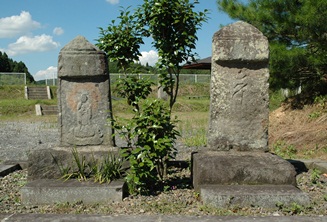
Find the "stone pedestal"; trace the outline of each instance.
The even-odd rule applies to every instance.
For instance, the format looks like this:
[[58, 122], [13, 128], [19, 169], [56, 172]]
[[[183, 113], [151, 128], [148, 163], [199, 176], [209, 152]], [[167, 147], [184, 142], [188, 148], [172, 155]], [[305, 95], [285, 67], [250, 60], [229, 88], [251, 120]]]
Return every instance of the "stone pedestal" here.
[[268, 91], [269, 70], [268, 65], [269, 59], [268, 40], [260, 31], [251, 25], [244, 22], [237, 22], [223, 28], [214, 34], [212, 48], [212, 61], [210, 113], [210, 118], [208, 136], [208, 147], [202, 148], [199, 152], [192, 155], [192, 173], [194, 189], [199, 192], [204, 203], [213, 205], [217, 207], [242, 206], [252, 206], [271, 207], [277, 204], [290, 204], [294, 201], [300, 204], [307, 204], [310, 199], [295, 187], [296, 183], [296, 172], [292, 165], [278, 156], [268, 153], [269, 96]]
[[296, 185], [296, 179], [295, 181], [296, 172], [294, 168], [291, 164], [280, 157], [269, 153], [255, 152], [246, 152], [204, 151], [205, 152], [194, 153], [192, 157], [193, 169], [193, 185], [196, 191], [200, 191], [200, 187], [203, 185], [213, 185], [217, 184], [222, 185], [263, 185], [267, 184], [276, 185]]

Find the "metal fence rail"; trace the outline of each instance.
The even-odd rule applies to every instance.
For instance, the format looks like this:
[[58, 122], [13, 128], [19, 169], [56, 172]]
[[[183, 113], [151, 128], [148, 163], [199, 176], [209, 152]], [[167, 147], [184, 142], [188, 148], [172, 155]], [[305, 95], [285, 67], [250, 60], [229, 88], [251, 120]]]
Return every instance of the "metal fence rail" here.
[[[0, 73], [0, 85], [11, 85], [22, 84], [26, 85], [26, 74], [24, 73]], [[182, 84], [207, 83], [210, 83], [210, 79], [211, 75], [209, 74], [180, 74], [179, 76], [181, 85]], [[129, 75], [133, 75], [140, 79], [143, 78], [148, 78], [155, 83], [158, 83], [158, 74], [127, 74]], [[110, 78], [111, 84], [115, 83], [118, 79], [123, 78], [124, 78], [124, 74], [118, 73], [110, 73]], [[45, 85], [57, 85], [57, 79], [53, 78], [54, 79], [45, 79], [44, 82]]]
[[[209, 74], [181, 74], [179, 75], [180, 81], [180, 83], [186, 83], [190, 84], [195, 83], [210, 83], [210, 79], [211, 75]], [[148, 78], [152, 81], [156, 83], [158, 82], [158, 74], [127, 74], [129, 75], [133, 75], [140, 79], [143, 78]], [[124, 78], [124, 74], [116, 73], [110, 73], [110, 79], [111, 83], [115, 83], [118, 79], [123, 78]]]

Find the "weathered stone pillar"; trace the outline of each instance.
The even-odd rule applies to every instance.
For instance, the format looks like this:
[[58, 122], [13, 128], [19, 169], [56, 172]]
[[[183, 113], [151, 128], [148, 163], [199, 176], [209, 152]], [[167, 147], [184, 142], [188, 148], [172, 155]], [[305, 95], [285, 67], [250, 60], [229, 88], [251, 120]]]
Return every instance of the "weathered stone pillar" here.
[[107, 61], [105, 53], [99, 50], [82, 36], [78, 36], [64, 47], [59, 53], [58, 70], [59, 85], [58, 92], [59, 118], [60, 138], [60, 146], [77, 146], [100, 145], [112, 145], [111, 128], [109, 123], [108, 125], [110, 93], [109, 74], [107, 68]]
[[266, 37], [257, 29], [251, 25], [243, 22], [239, 22], [223, 28], [214, 34], [212, 48], [212, 64], [211, 87], [210, 119], [208, 137], [208, 145], [210, 150], [245, 150], [268, 151], [268, 129], [269, 107], [268, 80], [269, 76], [268, 63], [269, 56], [268, 41]]
[[214, 34], [213, 39], [210, 116], [208, 136], [208, 147], [204, 147], [197, 152], [192, 154], [192, 175], [194, 188], [199, 192], [204, 203], [220, 207], [226, 207], [234, 205], [244, 207], [248, 206], [275, 207], [277, 202], [287, 205], [296, 202], [303, 204], [308, 203], [308, 197], [304, 195], [295, 187], [296, 183], [295, 177], [296, 173], [294, 168], [290, 163], [275, 155], [268, 153], [268, 128], [269, 108], [268, 81], [269, 75], [268, 64], [269, 54], [267, 38], [257, 29], [251, 25], [244, 22], [237, 22], [223, 28]]
[[66, 166], [70, 166], [74, 163], [72, 150], [76, 148], [80, 156], [84, 156], [87, 159], [95, 158], [100, 159], [110, 152], [114, 154], [118, 154], [118, 148], [113, 146], [112, 134], [112, 130], [109, 118], [110, 116], [110, 90], [109, 75], [107, 67], [107, 61], [105, 53], [101, 51], [81, 36], [78, 36], [63, 47], [59, 54], [58, 63], [58, 109], [59, 107], [58, 121], [60, 137], [58, 142], [59, 146], [48, 149], [36, 150], [29, 155], [28, 180], [45, 179], [56, 179], [62, 176], [56, 163]]

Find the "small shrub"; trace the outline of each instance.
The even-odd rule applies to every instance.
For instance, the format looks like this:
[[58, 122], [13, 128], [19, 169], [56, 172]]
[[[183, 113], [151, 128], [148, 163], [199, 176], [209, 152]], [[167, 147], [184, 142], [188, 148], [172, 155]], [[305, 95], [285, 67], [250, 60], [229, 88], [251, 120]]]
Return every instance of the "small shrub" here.
[[115, 130], [120, 136], [126, 140], [129, 148], [123, 149], [123, 156], [130, 163], [130, 167], [126, 177], [130, 193], [149, 193], [158, 183], [162, 184], [167, 173], [167, 164], [168, 160], [176, 155], [176, 150], [174, 147], [175, 138], [180, 135], [175, 126], [176, 120], [171, 121], [171, 113], [166, 104], [159, 100], [145, 100], [151, 91], [151, 81], [144, 79], [138, 79], [128, 75], [126, 78], [120, 80], [119, 85], [120, 95], [126, 98], [128, 104], [133, 107], [134, 115], [130, 120], [126, 120], [122, 123], [116, 120], [112, 120], [113, 126]]

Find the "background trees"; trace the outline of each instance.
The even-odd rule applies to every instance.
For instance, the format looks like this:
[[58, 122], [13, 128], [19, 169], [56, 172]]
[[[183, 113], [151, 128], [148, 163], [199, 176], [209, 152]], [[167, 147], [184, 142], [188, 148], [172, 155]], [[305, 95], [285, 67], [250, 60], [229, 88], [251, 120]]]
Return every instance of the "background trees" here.
[[246, 2], [238, 0], [217, 0], [218, 8], [222, 11], [227, 13], [231, 18], [245, 21], [257, 27], [269, 39], [271, 56], [270, 65], [270, 69], [271, 77], [270, 81], [272, 89], [285, 88], [293, 88], [301, 85], [306, 92], [315, 93], [326, 93], [327, 61], [327, 24], [325, 21], [327, 14], [327, 1], [323, 0], [250, 0]]
[[31, 83], [35, 81], [34, 80], [33, 76], [29, 73], [28, 69], [24, 63], [20, 61], [20, 62], [13, 61], [13, 60], [9, 58], [7, 54], [0, 51], [0, 72], [17, 72], [26, 73], [26, 77], [27, 83]]

